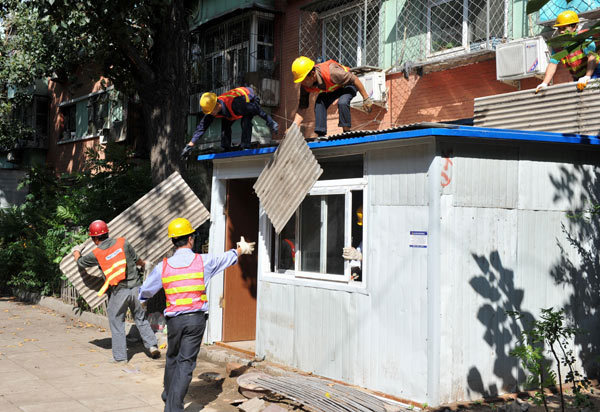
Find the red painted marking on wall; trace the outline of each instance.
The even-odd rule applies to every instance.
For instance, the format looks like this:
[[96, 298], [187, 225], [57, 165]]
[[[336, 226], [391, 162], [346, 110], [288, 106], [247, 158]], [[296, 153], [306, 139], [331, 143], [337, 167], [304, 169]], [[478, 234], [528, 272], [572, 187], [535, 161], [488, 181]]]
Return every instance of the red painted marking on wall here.
[[442, 154], [444, 162], [443, 170], [441, 173], [442, 180], [441, 182], [441, 186], [444, 187], [448, 186], [451, 182], [451, 178], [448, 173], [446, 173], [453, 165], [453, 163], [449, 156], [453, 155], [451, 151], [446, 153], [442, 152]]

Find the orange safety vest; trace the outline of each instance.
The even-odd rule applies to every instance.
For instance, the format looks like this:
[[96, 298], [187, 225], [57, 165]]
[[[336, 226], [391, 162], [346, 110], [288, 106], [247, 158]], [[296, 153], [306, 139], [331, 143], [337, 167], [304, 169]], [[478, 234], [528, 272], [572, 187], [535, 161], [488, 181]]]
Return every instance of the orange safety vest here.
[[302, 87], [308, 92], [318, 92], [316, 93], [325, 92], [331, 92], [343, 86], [342, 85], [333, 83], [330, 73], [330, 64], [334, 63], [342, 67], [347, 73], [350, 69], [348, 67], [344, 66], [333, 60], [329, 60], [325, 62], [315, 65], [315, 67], [319, 67], [321, 77], [326, 85], [324, 90], [317, 87]]
[[169, 265], [166, 257], [163, 261], [162, 276], [162, 282], [166, 297], [166, 306], [165, 315], [173, 314], [177, 312], [195, 310], [200, 310], [207, 301], [204, 279], [204, 265], [200, 254], [196, 254], [192, 262], [189, 266], [180, 268], [174, 268]]
[[[580, 45], [575, 49], [560, 61], [565, 64], [572, 76], [574, 80], [578, 80], [580, 77], [584, 76], [587, 70], [587, 57], [584, 52], [582, 45]], [[578, 35], [587, 31], [588, 30], [582, 30], [577, 33]], [[555, 50], [555, 53], [557, 53], [563, 49], [561, 48]], [[600, 62], [600, 57], [596, 54], [596, 59]]]
[[250, 101], [250, 96], [252, 96], [254, 92], [250, 89], [245, 87], [238, 87], [218, 96], [218, 100], [221, 100], [225, 105], [228, 111], [231, 116], [227, 117], [221, 114], [214, 115], [217, 117], [225, 118], [231, 121], [237, 120], [242, 118], [243, 116], [235, 114], [232, 109], [232, 104], [234, 99], [241, 96], [245, 96], [246, 102], [249, 103]]
[[114, 286], [126, 278], [126, 258], [124, 250], [125, 238], [118, 238], [113, 246], [105, 249], [96, 248], [92, 251], [96, 258], [105, 276], [105, 281], [97, 296], [101, 296], [105, 293], [109, 286]]

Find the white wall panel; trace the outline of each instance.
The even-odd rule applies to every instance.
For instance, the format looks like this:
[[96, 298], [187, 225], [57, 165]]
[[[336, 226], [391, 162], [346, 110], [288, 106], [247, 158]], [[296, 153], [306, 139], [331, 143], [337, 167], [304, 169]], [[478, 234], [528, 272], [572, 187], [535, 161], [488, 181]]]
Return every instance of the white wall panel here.
[[411, 146], [405, 146], [398, 148], [390, 148], [372, 151], [367, 154], [367, 173], [369, 177], [369, 188], [372, 192], [372, 203], [379, 205], [428, 205], [428, 193], [426, 185], [428, 167], [433, 158], [433, 147], [430, 143]]

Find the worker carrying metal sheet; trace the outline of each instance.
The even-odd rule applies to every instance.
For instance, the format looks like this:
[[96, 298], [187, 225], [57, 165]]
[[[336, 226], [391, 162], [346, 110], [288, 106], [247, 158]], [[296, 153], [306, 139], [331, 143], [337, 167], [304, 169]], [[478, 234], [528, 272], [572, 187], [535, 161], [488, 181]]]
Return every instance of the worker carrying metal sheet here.
[[[600, 68], [598, 64], [600, 57], [597, 52], [595, 43], [592, 37], [587, 37], [585, 34], [588, 30], [578, 30], [579, 20], [577, 13], [571, 10], [561, 12], [558, 16], [554, 25], [560, 35], [568, 35], [581, 37], [580, 39], [567, 37], [563, 37], [548, 40], [552, 55], [544, 76], [543, 82], [536, 87], [535, 91], [536, 93], [546, 88], [552, 79], [560, 62], [566, 65], [574, 80], [578, 82], [577, 87], [580, 91], [584, 89], [590, 79], [600, 78]], [[564, 43], [568, 45], [563, 49], [560, 45], [552, 46], [552, 42]]]
[[350, 102], [358, 91], [363, 98], [363, 109], [369, 113], [372, 108], [372, 101], [366, 91], [364, 86], [357, 76], [350, 72], [349, 68], [333, 60], [317, 64], [308, 57], [300, 56], [292, 62], [292, 71], [294, 82], [301, 84], [300, 97], [298, 107], [293, 120], [299, 127], [304, 119], [304, 111], [309, 107], [309, 93], [319, 93], [315, 103], [315, 133], [321, 137], [327, 135], [327, 109], [334, 101], [338, 100], [339, 121], [338, 125], [343, 128], [344, 132], [351, 130]]
[[246, 87], [238, 87], [218, 96], [214, 93], [204, 93], [200, 99], [200, 105], [204, 115], [198, 124], [196, 129], [190, 142], [186, 145], [181, 154], [181, 158], [187, 158], [196, 142], [202, 137], [212, 122], [214, 118], [222, 118], [221, 131], [221, 147], [225, 150], [231, 149], [231, 129], [232, 125], [236, 120], [241, 119], [242, 136], [241, 137], [241, 146], [243, 149], [251, 147], [252, 127], [252, 120], [255, 114], [265, 120], [268, 127], [275, 136], [278, 132], [278, 124], [264, 111], [260, 105], [260, 99], [255, 94], [252, 88]]
[[237, 263], [239, 255], [253, 253], [255, 242], [246, 242], [242, 236], [236, 247], [220, 255], [197, 254], [192, 251], [195, 231], [188, 220], [184, 218], [176, 218], [168, 225], [168, 235], [176, 248], [174, 255], [155, 266], [140, 288], [139, 298], [142, 302], [156, 294], [160, 289], [164, 288], [166, 297], [166, 307], [164, 314], [167, 320], [168, 340], [162, 398], [165, 403], [165, 412], [176, 412], [183, 411], [184, 401], [192, 377], [206, 324], [208, 305], [206, 289], [212, 277], [228, 267]]
[[128, 308], [132, 313], [137, 327], [139, 331], [145, 347], [152, 358], [160, 357], [160, 352], [157, 347], [157, 340], [146, 317], [146, 312], [138, 299], [138, 288], [143, 283], [136, 265], [144, 266], [145, 262], [138, 257], [133, 247], [123, 238], [110, 238], [107, 224], [101, 220], [96, 220], [89, 225], [89, 235], [96, 246], [91, 252], [82, 256], [80, 246], [74, 247], [72, 253], [80, 269], [99, 266], [105, 277], [105, 283], [97, 294], [101, 296], [108, 291], [108, 302], [107, 309], [112, 341], [112, 352], [115, 363], [128, 362], [125, 329], [125, 318]]

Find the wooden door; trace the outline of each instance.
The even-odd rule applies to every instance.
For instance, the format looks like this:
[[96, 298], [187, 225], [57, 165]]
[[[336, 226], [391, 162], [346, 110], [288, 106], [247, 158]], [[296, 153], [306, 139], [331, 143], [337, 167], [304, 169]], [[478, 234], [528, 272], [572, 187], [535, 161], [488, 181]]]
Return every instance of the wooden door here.
[[[238, 264], [230, 267], [225, 270], [223, 309], [223, 342], [254, 340], [256, 329], [256, 302], [257, 280], [257, 253], [250, 255], [241, 255]], [[258, 237], [258, 213], [259, 201], [252, 188], [255, 179], [228, 180], [227, 189], [226, 218], [226, 250], [235, 248], [240, 236], [244, 236], [246, 240], [256, 242]]]

